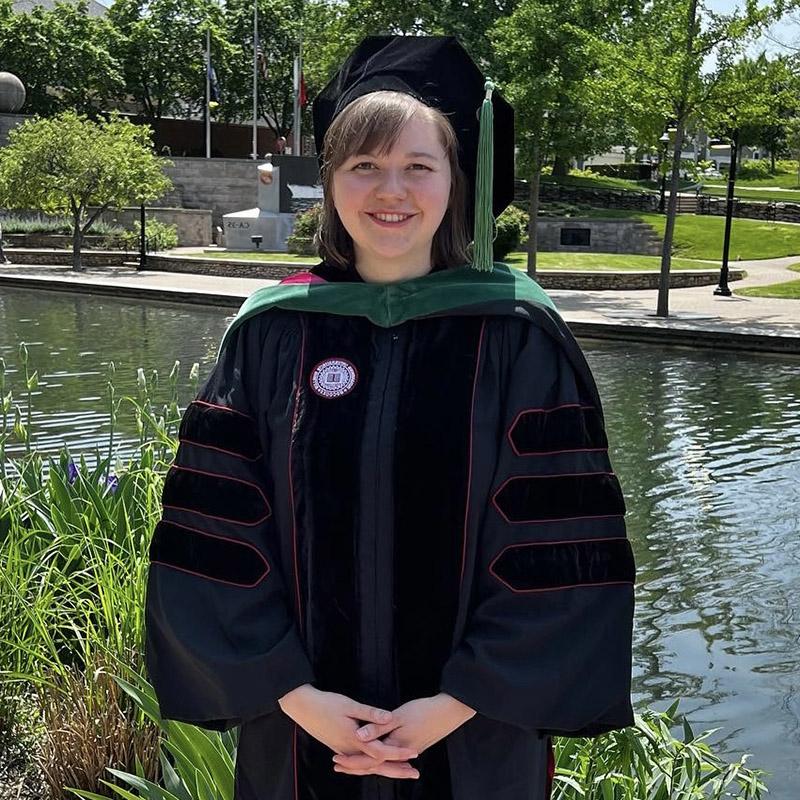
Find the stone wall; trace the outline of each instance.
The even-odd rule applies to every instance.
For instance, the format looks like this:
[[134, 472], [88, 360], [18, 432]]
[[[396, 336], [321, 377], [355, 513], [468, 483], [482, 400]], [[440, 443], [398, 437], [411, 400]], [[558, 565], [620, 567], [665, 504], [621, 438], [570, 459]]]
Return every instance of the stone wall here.
[[[72, 250], [17, 250], [9, 247], [5, 252], [10, 261], [14, 264], [27, 265], [72, 266]], [[84, 266], [122, 266], [127, 259], [137, 260], [138, 256], [115, 251], [81, 251], [81, 261]]]
[[[732, 216], [741, 218], [762, 219], [772, 221], [782, 221], [796, 223], [800, 223], [800, 204], [780, 201], [761, 202], [755, 201], [744, 201], [738, 198], [734, 197]], [[713, 215], [725, 215], [727, 207], [727, 198], [701, 194], [698, 199], [698, 213]]]
[[310, 264], [274, 263], [233, 260], [216, 261], [209, 259], [160, 255], [148, 255], [146, 269], [169, 272], [241, 278], [260, 278], [274, 280], [280, 280], [292, 274], [309, 269]]
[[[211, 209], [214, 226], [222, 226], [222, 218], [224, 214], [257, 207], [257, 162], [248, 159], [171, 158], [174, 165], [164, 171], [173, 180], [174, 189], [158, 201], [156, 205], [195, 209]], [[288, 177], [287, 181], [312, 185], [318, 181], [317, 157], [273, 156], [272, 160], [275, 165], [281, 167], [283, 180]], [[291, 212], [297, 210], [291, 199], [288, 189], [284, 189], [281, 199], [281, 212]], [[284, 170], [291, 170], [293, 175], [287, 176]]]
[[[539, 251], [627, 253], [633, 254], [656, 255], [661, 254], [662, 240], [648, 223], [639, 220], [612, 218], [608, 219], [596, 218], [547, 218], [541, 217], [537, 225]], [[562, 232], [565, 228], [568, 231], [588, 231], [589, 245], [562, 244]]]
[[[213, 240], [212, 221], [212, 211], [208, 209], [192, 209], [146, 206], [146, 214], [148, 218], [152, 217], [163, 223], [177, 226], [178, 246], [206, 246], [212, 244]], [[120, 210], [107, 210], [101, 214], [100, 219], [110, 224], [117, 224], [123, 227], [131, 229], [140, 221], [140, 207], [127, 207]]]
[[[593, 207], [653, 211], [657, 210], [659, 199], [658, 194], [654, 193], [606, 189], [594, 189], [586, 187], [568, 186], [541, 181], [540, 186], [540, 200], [547, 202], [564, 202], [589, 205]], [[527, 210], [529, 198], [529, 181], [516, 179], [514, 203]]]
[[[177, 225], [178, 242], [179, 246], [207, 246], [213, 242], [211, 210], [152, 207], [148, 206], [146, 212], [148, 218], [154, 218], [163, 223]], [[19, 247], [72, 247], [71, 236], [62, 236], [50, 234], [4, 234], [4, 239]], [[99, 219], [109, 224], [116, 224], [131, 230], [140, 219], [140, 207], [127, 207], [119, 210], [107, 210], [100, 215]], [[13, 216], [25, 219], [39, 219], [43, 216], [39, 211], [10, 211]], [[86, 247], [101, 245], [106, 237], [97, 237], [90, 233], [84, 240]], [[95, 209], [90, 207], [89, 213], [93, 213]]]
[[[147, 268], [160, 271], [210, 275], [243, 278], [257, 278], [278, 280], [309, 268], [310, 264], [289, 264], [246, 261], [218, 261], [176, 256], [148, 255]], [[658, 289], [659, 271], [637, 271], [613, 272], [550, 270], [539, 270], [536, 279], [544, 289], [598, 290]], [[682, 270], [670, 272], [670, 288], [682, 288], [718, 284], [719, 270]], [[745, 275], [744, 270], [730, 269], [729, 281], [741, 280]]]

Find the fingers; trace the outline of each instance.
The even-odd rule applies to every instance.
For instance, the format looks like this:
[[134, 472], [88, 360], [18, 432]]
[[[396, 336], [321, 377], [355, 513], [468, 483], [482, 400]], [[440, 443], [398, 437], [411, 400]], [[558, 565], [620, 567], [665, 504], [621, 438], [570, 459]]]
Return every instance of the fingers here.
[[392, 719], [392, 715], [390, 711], [381, 709], [371, 706], [353, 701], [347, 711], [347, 716], [360, 720], [367, 720], [377, 723], [387, 723]]
[[[382, 762], [384, 763], [374, 764], [368, 768], [351, 768], [338, 764], [334, 764], [334, 771], [346, 774], [355, 775], [380, 775], [392, 778], [399, 778], [414, 779], [419, 778], [419, 771], [406, 762]], [[346, 757], [349, 758], [361, 758], [358, 756]]]
[[386, 744], [385, 742], [378, 740], [370, 742], [359, 742], [358, 745], [362, 751], [374, 760], [379, 761], [404, 761], [418, 756], [418, 751], [412, 748]]
[[395, 729], [399, 726], [399, 722], [393, 721], [386, 724], [381, 724], [369, 723], [360, 727], [356, 731], [356, 736], [363, 742], [374, 740], [381, 737]]
[[[368, 770], [374, 767], [379, 763], [389, 763], [410, 766], [406, 760], [402, 759], [397, 761], [379, 762], [374, 758], [364, 753], [356, 753], [354, 754], [336, 754], [333, 758], [334, 763], [347, 769], [359, 769]], [[416, 753], [415, 755], [408, 758], [416, 757]]]

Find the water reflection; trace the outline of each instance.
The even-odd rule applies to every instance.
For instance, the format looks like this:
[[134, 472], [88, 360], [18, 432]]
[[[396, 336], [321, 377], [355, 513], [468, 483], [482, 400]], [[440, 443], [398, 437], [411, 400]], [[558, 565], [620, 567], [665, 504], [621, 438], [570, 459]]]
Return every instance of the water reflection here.
[[[635, 703], [665, 708], [678, 696], [695, 730], [721, 726], [711, 741], [730, 755], [753, 752], [750, 764], [773, 772], [769, 785], [774, 797], [792, 797], [800, 763], [800, 620], [800, 547], [800, 360], [629, 344], [584, 342], [584, 346], [603, 397], [613, 461], [627, 498], [629, 531], [637, 558], [638, 573], [634, 668]], [[135, 395], [136, 368], [157, 369], [165, 380], [175, 358], [181, 360], [185, 377], [193, 360], [201, 362], [201, 376], [206, 375], [229, 317], [219, 309], [111, 301], [107, 299], [9, 290], [0, 297], [0, 352], [10, 366], [9, 379], [19, 395], [17, 343], [24, 339], [42, 379], [34, 398], [33, 432], [41, 447], [54, 453], [68, 439], [74, 452], [105, 444], [108, 426], [104, 395], [108, 361], [116, 362], [118, 393]], [[132, 422], [124, 417], [123, 448], [136, 439]]]
[[800, 606], [800, 552], [796, 546], [800, 520], [800, 366], [798, 360], [615, 343], [587, 344], [586, 349], [604, 399], [613, 459], [628, 500], [628, 524], [638, 563], [635, 671], [635, 696], [663, 709], [678, 695], [695, 728], [725, 727], [715, 738], [731, 753], [754, 752], [752, 763], [775, 773], [769, 785], [776, 796], [790, 796], [800, 764], [800, 655], [797, 610]]

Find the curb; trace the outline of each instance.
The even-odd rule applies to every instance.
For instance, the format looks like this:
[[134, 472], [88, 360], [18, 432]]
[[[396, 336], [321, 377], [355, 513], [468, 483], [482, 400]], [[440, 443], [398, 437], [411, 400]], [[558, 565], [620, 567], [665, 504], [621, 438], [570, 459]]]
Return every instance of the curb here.
[[[577, 338], [630, 341], [688, 347], [769, 353], [788, 355], [800, 355], [800, 336], [789, 336], [742, 333], [730, 331], [683, 327], [667, 327], [663, 325], [641, 325], [612, 322], [591, 322], [571, 320], [566, 314], [563, 319]], [[9, 276], [0, 274], [0, 287], [29, 288], [72, 293], [84, 293], [117, 298], [138, 299], [160, 302], [211, 306], [237, 310], [248, 296], [229, 293], [201, 292], [170, 288], [140, 287], [27, 276]]]

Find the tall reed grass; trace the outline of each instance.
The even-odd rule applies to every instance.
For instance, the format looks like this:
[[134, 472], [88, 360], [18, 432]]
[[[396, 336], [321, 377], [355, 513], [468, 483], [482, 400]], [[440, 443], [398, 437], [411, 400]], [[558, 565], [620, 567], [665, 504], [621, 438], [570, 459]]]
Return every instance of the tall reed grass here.
[[[70, 797], [164, 800], [232, 800], [237, 731], [218, 733], [160, 719], [155, 695], [145, 677], [142, 656], [144, 591], [150, 535], [159, 517], [164, 474], [174, 456], [181, 411], [178, 405], [180, 366], [176, 361], [162, 392], [157, 374], [138, 370], [136, 397], [117, 397], [114, 364], [109, 365], [106, 396], [110, 425], [105, 451], [73, 460], [66, 446], [57, 459], [42, 459], [31, 434], [31, 397], [39, 382], [23, 343], [19, 351], [22, 399], [17, 401], [7, 384], [5, 363], [0, 358], [0, 620], [0, 757], [12, 749], [13, 739], [34, 743], [31, 764], [52, 800]], [[730, 765], [715, 755], [705, 741], [712, 732], [695, 735], [686, 719], [677, 719], [677, 701], [667, 712], [641, 711], [634, 727], [592, 739], [556, 739], [557, 772], [553, 800], [688, 800], [694, 798], [758, 800], [765, 788], [759, 771], [745, 767], [747, 756]], [[133, 455], [123, 464], [116, 454], [116, 428], [122, 413], [133, 415], [139, 437]], [[198, 389], [198, 364], [188, 374], [191, 391]], [[7, 459], [6, 444], [21, 445], [21, 454]], [[683, 725], [683, 738], [674, 738], [670, 729]]]

